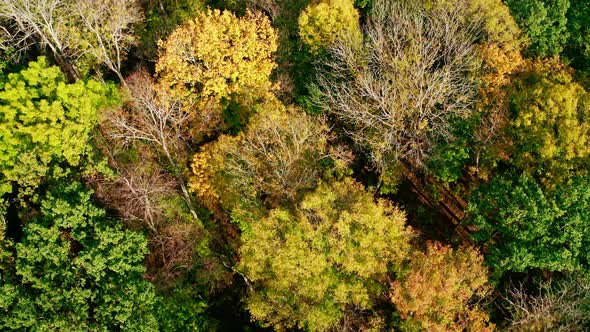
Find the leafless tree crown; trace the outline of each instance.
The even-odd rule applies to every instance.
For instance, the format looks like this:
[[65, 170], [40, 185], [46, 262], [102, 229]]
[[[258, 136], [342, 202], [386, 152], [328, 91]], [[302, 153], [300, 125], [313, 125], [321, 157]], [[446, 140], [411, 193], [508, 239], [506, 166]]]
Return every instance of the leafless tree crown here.
[[347, 134], [361, 147], [367, 150], [375, 166], [382, 170], [387, 162], [398, 160], [406, 161], [418, 167], [422, 166], [433, 146], [439, 139], [451, 139], [452, 118], [464, 116], [470, 112], [477, 88], [470, 74], [478, 65], [474, 42], [475, 30], [462, 21], [460, 9], [427, 11], [411, 3], [383, 0], [377, 0], [364, 27], [365, 40], [363, 45], [357, 45], [350, 39], [343, 39], [333, 45], [330, 57], [321, 64], [315, 89], [317, 105], [346, 125]]
[[70, 79], [80, 78], [75, 63], [83, 57], [88, 56], [97, 62], [105, 65], [119, 76], [124, 84], [121, 72], [122, 63], [133, 40], [133, 26], [142, 19], [142, 15], [137, 0], [0, 0], [0, 20], [6, 26], [0, 27], [0, 47], [10, 46], [17, 51], [24, 51], [35, 43], [48, 48]]
[[128, 108], [122, 108], [111, 114], [108, 120], [112, 123], [114, 129], [110, 134], [111, 138], [126, 141], [138, 140], [154, 144], [166, 158], [172, 168], [183, 193], [183, 197], [194, 218], [198, 220], [191, 198], [185, 185], [178, 159], [182, 159], [186, 145], [184, 141], [187, 137], [186, 128], [190, 119], [189, 114], [185, 112], [182, 104], [178, 99], [170, 95], [166, 89], [158, 89], [156, 84], [145, 70], [141, 70], [130, 76], [127, 90], [130, 95], [131, 100]]
[[510, 325], [509, 330], [514, 331], [544, 330], [563, 331], [580, 331], [590, 324], [590, 284], [582, 278], [569, 276], [562, 280], [555, 282], [550, 281], [540, 283], [537, 291], [529, 292], [523, 284], [513, 285], [504, 298], [511, 317], [509, 321]]

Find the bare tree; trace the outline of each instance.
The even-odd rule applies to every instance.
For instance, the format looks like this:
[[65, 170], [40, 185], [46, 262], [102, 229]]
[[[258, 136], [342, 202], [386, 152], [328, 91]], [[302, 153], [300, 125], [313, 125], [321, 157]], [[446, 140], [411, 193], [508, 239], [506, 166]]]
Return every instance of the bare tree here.
[[85, 0], [0, 0], [0, 20], [8, 22], [8, 27], [2, 28], [4, 42], [17, 50], [24, 50], [28, 48], [35, 42], [49, 48], [60, 66], [71, 81], [81, 78], [75, 64], [84, 56], [89, 56], [92, 60], [105, 65], [119, 76], [124, 84], [121, 72], [122, 63], [130, 46], [134, 40], [133, 35], [133, 25], [141, 20], [141, 10], [136, 0], [107, 0], [103, 1]]
[[332, 114], [345, 125], [346, 132], [358, 146], [366, 150], [378, 170], [382, 172], [390, 162], [405, 161], [416, 167], [422, 167], [435, 143], [441, 139], [451, 139], [452, 119], [465, 116], [471, 111], [477, 88], [470, 75], [478, 63], [474, 46], [474, 30], [461, 19], [461, 8], [444, 9], [427, 11], [418, 5], [408, 1], [376, 0], [364, 27], [365, 43], [360, 45], [351, 38], [344, 38], [336, 42], [330, 49], [330, 56], [319, 64], [317, 83], [314, 87], [316, 104], [327, 112]]
[[305, 114], [292, 110], [284, 112], [269, 109], [260, 114], [255, 115], [251, 121], [248, 130], [240, 141], [229, 149], [225, 168], [228, 173], [233, 175], [233, 184], [240, 188], [245, 188], [254, 185], [256, 191], [278, 200], [294, 199], [298, 191], [305, 188], [313, 188], [320, 177], [321, 168], [319, 164], [320, 160], [331, 157], [327, 148], [328, 136], [328, 128]]
[[108, 120], [112, 123], [115, 130], [110, 133], [111, 138], [122, 139], [127, 141], [138, 140], [155, 144], [164, 155], [172, 168], [181, 188], [184, 199], [194, 218], [198, 220], [191, 198], [187, 190], [177, 158], [184, 148], [185, 128], [189, 120], [189, 113], [183, 111], [183, 106], [179, 100], [169, 95], [166, 89], [158, 89], [149, 74], [144, 70], [140, 70], [131, 76], [128, 83], [128, 89], [131, 100], [127, 109], [121, 109], [111, 115]]
[[193, 223], [180, 223], [172, 222], [158, 232], [150, 241], [150, 253], [147, 259], [148, 273], [153, 274], [162, 283], [166, 285], [190, 269], [195, 263], [195, 249], [199, 240], [203, 238], [202, 230]]
[[273, 21], [280, 15], [281, 9], [279, 5], [276, 0], [246, 0], [246, 4], [251, 8], [255, 10], [259, 9], [262, 10], [268, 14]]
[[167, 178], [167, 176], [158, 170], [136, 169], [124, 169], [116, 180], [114, 184], [118, 186], [117, 192], [118, 196], [114, 203], [118, 205], [118, 210], [123, 213], [122, 217], [126, 220], [131, 221], [139, 220], [146, 224], [150, 230], [157, 233], [158, 225], [163, 219], [163, 212], [161, 206], [161, 199], [172, 194], [175, 182]]
[[33, 40], [40, 42], [42, 46], [48, 47], [70, 80], [79, 79], [79, 75], [73, 63], [82, 53], [76, 45], [78, 36], [72, 22], [76, 21], [75, 14], [71, 1], [65, 0], [0, 0], [0, 19], [9, 22], [9, 27], [3, 29], [11, 46], [18, 50], [22, 50], [31, 46]]
[[540, 282], [537, 294], [530, 294], [522, 283], [511, 287], [504, 299], [507, 304], [507, 308], [511, 316], [509, 320], [510, 325], [509, 329], [515, 331], [542, 330], [565, 331], [574, 331], [581, 330], [590, 323], [590, 284], [582, 279], [574, 276], [569, 276], [562, 280], [555, 282]]
[[90, 0], [78, 0], [76, 5], [82, 26], [87, 33], [89, 40], [86, 52], [105, 65], [118, 76], [121, 82], [125, 85], [125, 80], [121, 73], [122, 62], [125, 59], [130, 47], [134, 42], [133, 29], [136, 24], [141, 21], [142, 17], [141, 9], [136, 0], [104, 0], [100, 1]]

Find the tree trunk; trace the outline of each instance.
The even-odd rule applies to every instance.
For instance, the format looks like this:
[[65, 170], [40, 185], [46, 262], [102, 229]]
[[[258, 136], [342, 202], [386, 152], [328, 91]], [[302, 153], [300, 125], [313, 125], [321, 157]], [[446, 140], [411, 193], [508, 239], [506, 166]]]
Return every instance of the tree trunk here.
[[56, 53], [54, 57], [58, 65], [64, 73], [68, 82], [73, 83], [80, 79], [80, 75], [79, 73], [73, 64], [69, 60], [62, 56], [57, 54]]
[[163, 144], [163, 149], [169, 161], [173, 168], [178, 181], [179, 181], [185, 202], [191, 213], [193, 217], [196, 221], [200, 221], [196, 212], [193, 207], [191, 198], [183, 179], [179, 168], [177, 164], [172, 157], [167, 147]]

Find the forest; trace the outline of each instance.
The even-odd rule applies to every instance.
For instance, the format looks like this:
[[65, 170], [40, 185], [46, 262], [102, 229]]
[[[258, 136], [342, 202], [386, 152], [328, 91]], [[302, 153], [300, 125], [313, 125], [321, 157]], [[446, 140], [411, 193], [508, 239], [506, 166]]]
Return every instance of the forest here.
[[590, 0], [0, 0], [0, 331], [575, 331], [590, 331]]

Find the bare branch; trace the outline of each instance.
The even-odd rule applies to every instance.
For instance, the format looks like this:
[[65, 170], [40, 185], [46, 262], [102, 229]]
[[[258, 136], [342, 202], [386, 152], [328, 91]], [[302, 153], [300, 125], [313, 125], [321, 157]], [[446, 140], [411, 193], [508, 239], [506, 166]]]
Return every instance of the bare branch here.
[[471, 111], [477, 87], [468, 75], [477, 65], [476, 53], [473, 44], [473, 30], [461, 23], [459, 10], [429, 12], [405, 2], [376, 0], [364, 30], [366, 44], [360, 49], [353, 40], [344, 38], [331, 47], [331, 57], [323, 63], [317, 80], [315, 104], [335, 116], [346, 125], [347, 133], [357, 144], [368, 152], [375, 166], [381, 170], [386, 163], [397, 160], [407, 161], [416, 166], [423, 166], [435, 142], [441, 139], [451, 139], [452, 118], [465, 116]]
[[569, 276], [562, 280], [555, 282], [549, 281], [540, 283], [536, 294], [530, 294], [523, 284], [512, 285], [504, 299], [511, 315], [509, 321], [511, 330], [527, 330], [531, 328], [543, 330], [549, 329], [557, 331], [566, 331], [579, 330], [590, 323], [590, 316], [587, 308], [590, 303], [590, 284], [579, 278]]
[[111, 138], [127, 141], [139, 140], [154, 143], [166, 157], [176, 176], [182, 190], [183, 196], [188, 207], [196, 220], [198, 219], [189, 194], [186, 188], [177, 159], [184, 147], [185, 131], [189, 119], [189, 114], [183, 110], [183, 106], [179, 100], [171, 96], [166, 89], [157, 89], [156, 85], [148, 73], [144, 70], [140, 70], [129, 78], [128, 89], [131, 98], [130, 107], [116, 111], [108, 119], [116, 130], [110, 133]]

